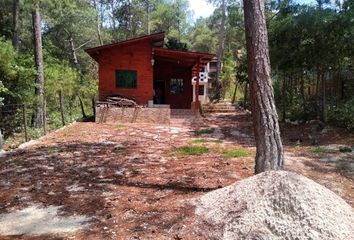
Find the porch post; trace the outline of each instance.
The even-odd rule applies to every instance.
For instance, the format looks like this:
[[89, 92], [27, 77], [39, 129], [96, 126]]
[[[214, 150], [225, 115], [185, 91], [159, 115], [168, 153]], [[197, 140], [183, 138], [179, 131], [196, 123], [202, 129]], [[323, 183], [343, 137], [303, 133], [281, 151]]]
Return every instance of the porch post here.
[[198, 58], [197, 63], [197, 74], [196, 78], [195, 93], [195, 109], [199, 109], [200, 108], [199, 95], [199, 88], [200, 72], [200, 58]]

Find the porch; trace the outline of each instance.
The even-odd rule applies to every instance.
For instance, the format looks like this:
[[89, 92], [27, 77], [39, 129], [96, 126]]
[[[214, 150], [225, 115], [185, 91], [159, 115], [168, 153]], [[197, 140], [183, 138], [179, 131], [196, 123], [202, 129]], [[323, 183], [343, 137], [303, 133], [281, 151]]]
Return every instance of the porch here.
[[153, 89], [154, 95], [153, 104], [166, 105], [173, 109], [199, 109], [201, 100], [203, 103], [207, 97], [208, 81], [207, 73], [205, 73], [208, 64], [215, 55], [195, 52], [189, 52], [158, 48], [153, 48], [152, 56], [153, 72]]

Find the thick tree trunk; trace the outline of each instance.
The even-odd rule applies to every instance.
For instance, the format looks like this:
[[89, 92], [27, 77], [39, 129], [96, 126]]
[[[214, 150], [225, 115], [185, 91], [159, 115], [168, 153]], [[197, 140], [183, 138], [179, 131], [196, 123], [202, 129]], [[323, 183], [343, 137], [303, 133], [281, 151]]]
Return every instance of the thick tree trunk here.
[[283, 148], [281, 139], [277, 113], [274, 101], [274, 92], [271, 84], [270, 71], [270, 66], [267, 31], [265, 19], [264, 0], [244, 0], [244, 13], [245, 19], [248, 65], [248, 74], [250, 83], [253, 121], [254, 131], [257, 151], [256, 152], [255, 174], [268, 170], [278, 170], [282, 168], [284, 159], [283, 154]]
[[37, 73], [36, 82], [36, 86], [35, 90], [38, 100], [35, 107], [34, 116], [34, 127], [38, 128], [43, 127], [44, 123], [44, 70], [44, 66], [42, 48], [41, 24], [40, 13], [39, 2], [41, 1], [36, 0], [34, 4], [33, 13], [32, 11], [33, 24], [34, 46], [34, 51], [36, 66]]
[[20, 7], [19, 0], [13, 0], [13, 32], [12, 43], [17, 53], [19, 50], [19, 13]]
[[219, 32], [218, 44], [217, 57], [216, 76], [216, 98], [219, 99], [221, 98], [221, 90], [222, 86], [220, 80], [220, 76], [222, 68], [222, 59], [224, 51], [225, 35], [225, 30], [226, 10], [226, 4], [225, 0], [222, 0], [221, 3], [221, 12], [222, 10], [221, 22]]

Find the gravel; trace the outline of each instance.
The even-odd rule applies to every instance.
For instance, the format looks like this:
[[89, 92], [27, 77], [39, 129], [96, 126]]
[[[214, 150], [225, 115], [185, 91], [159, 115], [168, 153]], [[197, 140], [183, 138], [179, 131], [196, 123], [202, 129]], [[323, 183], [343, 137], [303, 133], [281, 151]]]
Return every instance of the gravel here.
[[207, 239], [255, 239], [259, 240], [302, 239], [324, 240], [329, 239], [343, 239], [347, 240], [354, 239], [354, 212], [351, 206], [330, 190], [303, 176], [291, 172], [281, 171], [269, 171], [251, 177], [224, 188], [209, 193], [203, 196], [195, 202], [198, 225], [197, 232]]

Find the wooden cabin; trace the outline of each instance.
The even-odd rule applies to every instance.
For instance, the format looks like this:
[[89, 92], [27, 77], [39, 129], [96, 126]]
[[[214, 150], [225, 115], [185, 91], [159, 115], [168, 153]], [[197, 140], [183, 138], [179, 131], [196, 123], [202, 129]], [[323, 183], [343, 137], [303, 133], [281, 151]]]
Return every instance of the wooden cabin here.
[[163, 48], [165, 36], [165, 33], [156, 33], [112, 44], [105, 45], [84, 50], [99, 64], [99, 98], [102, 102], [107, 96], [116, 95], [121, 95], [133, 98], [140, 105], [149, 106], [155, 104], [159, 105], [163, 104], [175, 109], [183, 109], [198, 108], [200, 105], [198, 95], [206, 91], [199, 91], [200, 81], [207, 81], [204, 79], [201, 80], [199, 70], [208, 65], [214, 56], [213, 54], [172, 50]]

